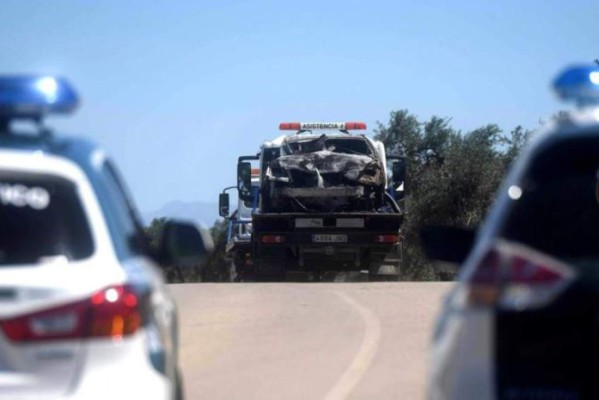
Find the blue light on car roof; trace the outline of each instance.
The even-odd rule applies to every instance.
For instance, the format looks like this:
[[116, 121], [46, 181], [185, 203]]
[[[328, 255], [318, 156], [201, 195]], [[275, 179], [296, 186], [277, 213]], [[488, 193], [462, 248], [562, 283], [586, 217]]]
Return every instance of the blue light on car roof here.
[[574, 100], [578, 105], [583, 106], [593, 104], [599, 104], [599, 65], [578, 65], [567, 68], [558, 75], [553, 84], [554, 89], [560, 98], [567, 100]]
[[79, 99], [75, 90], [65, 79], [51, 76], [0, 76], [0, 118], [7, 119], [34, 118], [40, 118], [50, 114], [65, 114], [73, 112], [79, 104]]

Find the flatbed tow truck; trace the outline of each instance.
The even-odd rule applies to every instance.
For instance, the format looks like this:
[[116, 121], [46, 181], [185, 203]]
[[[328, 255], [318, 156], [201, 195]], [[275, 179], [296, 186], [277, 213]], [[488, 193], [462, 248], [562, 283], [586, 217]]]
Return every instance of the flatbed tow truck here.
[[[253, 203], [251, 245], [253, 270], [258, 280], [282, 280], [290, 273], [308, 273], [317, 281], [327, 272], [367, 272], [370, 280], [397, 279], [401, 271], [402, 240], [401, 227], [404, 215], [397, 202], [401, 197], [405, 175], [404, 158], [387, 156], [383, 144], [364, 135], [352, 135], [349, 130], [366, 130], [366, 124], [357, 122], [340, 123], [281, 123], [280, 130], [296, 132], [264, 143], [258, 155], [238, 157], [238, 183], [239, 199]], [[259, 183], [253, 185], [251, 180], [252, 162], [259, 165]]]

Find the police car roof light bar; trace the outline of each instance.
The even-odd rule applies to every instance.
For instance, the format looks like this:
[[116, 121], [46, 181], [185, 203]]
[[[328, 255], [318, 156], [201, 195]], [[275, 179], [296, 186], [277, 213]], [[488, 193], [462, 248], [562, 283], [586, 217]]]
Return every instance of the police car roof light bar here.
[[49, 76], [29, 75], [15, 75], [13, 76], [0, 76], [0, 121], [8, 121], [18, 119], [27, 119], [39, 121], [49, 114], [71, 114], [79, 104], [79, 98], [74, 88], [63, 78]]
[[279, 130], [292, 130], [296, 131], [321, 130], [338, 130], [342, 131], [355, 130], [366, 130], [367, 128], [366, 124], [362, 122], [284, 122], [279, 124]]
[[553, 88], [560, 99], [567, 100], [572, 100], [580, 107], [591, 105], [599, 105], [599, 65], [573, 65], [563, 70], [555, 79], [553, 83]]

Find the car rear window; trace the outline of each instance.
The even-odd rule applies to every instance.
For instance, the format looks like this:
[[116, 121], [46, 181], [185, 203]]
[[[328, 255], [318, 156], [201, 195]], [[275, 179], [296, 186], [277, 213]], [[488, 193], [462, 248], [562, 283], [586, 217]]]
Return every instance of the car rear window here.
[[325, 145], [328, 150], [338, 153], [352, 154], [367, 155], [371, 155], [371, 150], [366, 140], [360, 139], [346, 139], [334, 138], [327, 140]]
[[578, 259], [599, 258], [599, 131], [596, 136], [581, 138], [565, 138], [540, 151], [532, 160], [520, 184], [512, 186], [509, 190], [511, 204], [501, 230], [501, 236], [530, 246], [556, 257], [569, 261]]
[[94, 249], [89, 225], [75, 185], [70, 181], [54, 176], [9, 173], [0, 171], [0, 265], [41, 264], [59, 259], [73, 261], [90, 257]]
[[353, 137], [343, 138], [330, 138], [325, 135], [321, 136], [322, 137], [310, 140], [292, 141], [288, 143], [288, 148], [291, 154], [302, 154], [319, 151], [326, 150], [337, 153], [349, 154], [366, 155], [371, 156], [372, 152], [370, 147], [365, 139]]

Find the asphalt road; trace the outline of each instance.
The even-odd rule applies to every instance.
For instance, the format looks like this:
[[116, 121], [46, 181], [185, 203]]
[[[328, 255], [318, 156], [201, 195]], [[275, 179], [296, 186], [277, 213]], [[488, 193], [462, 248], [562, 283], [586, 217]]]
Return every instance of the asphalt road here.
[[451, 287], [446, 283], [242, 283], [238, 284], [193, 284], [171, 285], [179, 306], [181, 330], [181, 361], [187, 399], [415, 399], [423, 398], [427, 364], [426, 351], [432, 329], [432, 324], [443, 295]]

